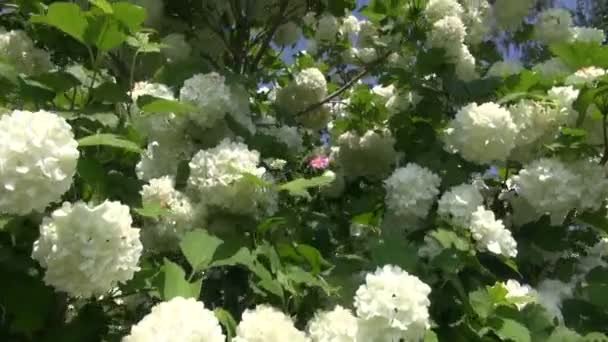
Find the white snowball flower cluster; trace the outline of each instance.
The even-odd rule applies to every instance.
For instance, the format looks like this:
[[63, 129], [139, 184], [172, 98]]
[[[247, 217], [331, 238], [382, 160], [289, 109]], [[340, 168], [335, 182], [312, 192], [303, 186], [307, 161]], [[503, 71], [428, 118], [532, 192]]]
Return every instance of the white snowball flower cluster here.
[[493, 19], [490, 5], [487, 0], [461, 0], [465, 9], [465, 11], [462, 18], [467, 28], [467, 36], [465, 40], [467, 43], [475, 45], [483, 42], [490, 32], [492, 28], [492, 21]]
[[532, 69], [535, 73], [539, 74], [543, 80], [552, 82], [558, 79], [564, 78], [572, 73], [569, 67], [562, 62], [559, 58], [555, 57], [535, 65]]
[[544, 307], [550, 314], [561, 322], [563, 322], [563, 317], [561, 312], [562, 302], [564, 300], [572, 297], [573, 293], [573, 288], [572, 284], [565, 283], [558, 280], [546, 279], [541, 282], [537, 287], [537, 295], [538, 303]]
[[329, 311], [318, 312], [310, 322], [309, 322], [307, 330], [312, 342], [356, 342], [358, 331], [358, 323], [357, 319], [350, 310], [344, 308], [338, 305], [333, 310]]
[[517, 280], [510, 279], [505, 283], [503, 285], [506, 290], [507, 290], [506, 299], [515, 304], [518, 310], [522, 310], [526, 306], [531, 303], [536, 301], [536, 292], [533, 288], [528, 285], [524, 284], [520, 284]]
[[346, 35], [351, 34], [358, 34], [360, 30], [360, 22], [358, 18], [352, 15], [350, 15], [343, 19], [343, 21], [340, 30], [341, 33]]
[[524, 67], [520, 61], [516, 60], [507, 60], [503, 61], [499, 61], [494, 63], [486, 73], [486, 77], [499, 77], [504, 78], [521, 73], [524, 69]]
[[562, 87], [552, 87], [547, 93], [547, 97], [551, 100], [556, 104], [557, 113], [556, 114], [557, 122], [567, 124], [571, 124], [575, 122], [578, 116], [578, 112], [574, 108], [573, 106], [579, 95], [580, 91], [571, 86], [564, 86]]
[[590, 247], [586, 250], [585, 256], [581, 257], [578, 264], [577, 268], [580, 273], [584, 276], [593, 269], [597, 267], [608, 267], [608, 262], [605, 260], [608, 256], [608, 238], [603, 237], [594, 245]]
[[139, 270], [138, 262], [142, 252], [142, 246], [139, 238], [140, 230], [132, 227], [132, 219], [129, 212], [129, 207], [118, 202], [106, 201], [97, 206], [90, 206], [81, 202], [74, 204], [66, 202], [42, 222], [40, 229], [40, 236], [33, 246], [32, 258], [38, 261], [46, 270], [44, 278], [45, 283], [76, 297], [88, 297], [102, 294], [115, 287], [117, 283], [123, 283], [131, 279], [135, 272]]
[[162, 99], [171, 100], [175, 100], [172, 90], [168, 86], [158, 83], [153, 83], [142, 81], [134, 84], [131, 94], [134, 103], [131, 108], [133, 115], [133, 125], [139, 131], [145, 134], [150, 141], [161, 141], [164, 143], [177, 142], [183, 140], [183, 130], [186, 123], [185, 117], [171, 113], [140, 113], [137, 104], [138, 99], [142, 96], [151, 96]]
[[571, 28], [573, 24], [572, 16], [568, 10], [559, 8], [552, 8], [541, 12], [538, 17], [534, 30], [534, 34], [535, 38], [546, 44], [565, 42], [569, 41], [571, 36]]
[[595, 82], [599, 78], [607, 74], [607, 70], [593, 66], [589, 67], [586, 67], [579, 70], [574, 73], [566, 78], [565, 83], [566, 85], [581, 86], [585, 85], [589, 85]]
[[192, 48], [187, 42], [184, 35], [180, 33], [171, 33], [161, 39], [161, 43], [165, 45], [161, 50], [161, 52], [170, 63], [178, 62], [183, 61], [189, 58], [192, 52]]
[[138, 178], [142, 180], [148, 180], [168, 175], [176, 176], [180, 162], [191, 158], [193, 146], [190, 143], [178, 140], [172, 141], [159, 140], [161, 141], [153, 141], [149, 143], [146, 150], [142, 153], [141, 158], [136, 167], [136, 173]]
[[322, 72], [316, 68], [308, 68], [301, 71], [294, 76], [294, 81], [277, 92], [276, 103], [280, 110], [286, 113], [293, 115], [299, 114], [295, 119], [308, 129], [320, 129], [326, 126], [330, 118], [331, 113], [329, 105], [324, 105], [302, 114], [301, 112], [322, 101], [327, 94], [327, 82]]
[[474, 162], [485, 164], [506, 159], [511, 151], [515, 147], [515, 143], [517, 132], [517, 128], [513, 121], [510, 112], [499, 105], [491, 102], [480, 105], [472, 103], [460, 109], [445, 131], [445, 142], [448, 149], [454, 152], [459, 152], [464, 159]]
[[606, 36], [603, 30], [594, 28], [586, 27], [573, 27], [570, 32], [572, 41], [577, 42], [590, 43], [600, 45], [606, 40]]
[[454, 15], [450, 15], [442, 18], [435, 22], [434, 23], [427, 39], [428, 46], [432, 48], [441, 48], [445, 50], [448, 58], [452, 61], [456, 61], [459, 59], [466, 34], [466, 28], [460, 18]]
[[265, 177], [266, 170], [262, 167], [258, 167], [260, 160], [260, 155], [257, 151], [248, 149], [247, 145], [225, 139], [217, 146], [207, 150], [201, 150], [194, 156], [189, 164], [190, 168], [190, 176], [187, 182], [193, 192], [208, 205], [218, 207], [233, 213], [258, 215], [261, 211], [272, 215], [276, 210], [276, 193], [272, 190], [258, 184], [244, 174], [248, 174], [259, 178]]
[[246, 90], [238, 85], [230, 85], [226, 83], [225, 77], [215, 72], [205, 74], [197, 74], [185, 81], [180, 93], [180, 100], [195, 105], [199, 110], [189, 113], [189, 117], [202, 128], [211, 128], [227, 114], [232, 116], [234, 120], [253, 133], [253, 124], [249, 115], [249, 98]]
[[496, 0], [493, 6], [493, 16], [499, 28], [510, 31], [514, 31], [520, 27], [524, 18], [529, 14], [529, 12], [535, 3], [535, 0]]
[[464, 10], [461, 4], [456, 0], [430, 0], [427, 5], [424, 11], [424, 14], [429, 21], [430, 22], [435, 22], [447, 16], [455, 16], [459, 17], [463, 15]]
[[407, 111], [416, 106], [422, 99], [422, 98], [417, 92], [413, 91], [399, 91], [394, 93], [391, 97], [389, 97], [386, 103], [386, 107], [390, 114], [394, 114], [402, 112]]
[[53, 113], [44, 111], [34, 112], [14, 110], [12, 113], [0, 116], [0, 213], [24, 215], [34, 211], [42, 212], [50, 203], [60, 200], [62, 195], [69, 190], [72, 184], [79, 156], [78, 145], [70, 126], [63, 118]]
[[193, 222], [195, 218], [195, 211], [189, 199], [183, 194], [175, 189], [173, 177], [166, 176], [159, 178], [151, 179], [148, 184], [144, 185], [141, 191], [142, 199], [142, 203], [157, 203], [162, 208], [169, 211], [160, 218], [149, 224], [146, 224], [142, 230], [142, 240], [146, 247], [151, 247], [162, 250], [176, 248], [182, 236], [189, 230], [193, 228]]
[[420, 218], [426, 217], [439, 192], [438, 188], [441, 182], [441, 178], [428, 169], [413, 163], [409, 163], [404, 167], [396, 169], [389, 178], [385, 180], [386, 196], [386, 202], [387, 208], [398, 216]]
[[236, 336], [232, 342], [307, 342], [308, 340], [305, 334], [294, 327], [292, 319], [276, 309], [266, 305], [258, 305], [254, 310], [246, 310], [242, 315], [242, 319], [237, 327]]
[[300, 152], [303, 147], [303, 140], [299, 131], [297, 127], [290, 126], [284, 125], [284, 126], [264, 128], [259, 131], [266, 135], [268, 135], [275, 138], [278, 142], [283, 144], [287, 147], [289, 151], [296, 153]]
[[475, 239], [480, 250], [485, 250], [498, 255], [503, 255], [507, 257], [517, 257], [517, 243], [513, 238], [511, 232], [505, 228], [502, 220], [496, 220], [494, 213], [490, 210], [486, 210], [483, 206], [479, 206], [476, 211], [472, 213], [471, 217], [470, 230], [474, 239]]
[[34, 46], [34, 43], [24, 31], [20, 30], [13, 30], [6, 32], [4, 28], [0, 27], [0, 60], [3, 60], [14, 67], [19, 72], [29, 75], [33, 75], [49, 71], [53, 66], [50, 59], [50, 55], [45, 51]]
[[483, 205], [483, 198], [477, 187], [471, 184], [463, 184], [453, 187], [448, 191], [443, 194], [438, 202], [438, 214], [445, 219], [446, 219], [453, 223], [464, 227], [468, 226], [471, 220], [472, 214], [476, 211], [478, 207]]
[[602, 167], [591, 162], [585, 161], [580, 161], [570, 164], [566, 164], [557, 159], [542, 158], [527, 165], [517, 175], [512, 178], [517, 191], [539, 214], [549, 214], [554, 224], [561, 223], [570, 210], [576, 208], [581, 210], [592, 209], [598, 209], [602, 198], [605, 198], [608, 193], [608, 184], [602, 173]]
[[288, 46], [292, 45], [296, 43], [300, 37], [302, 33], [302, 31], [298, 24], [292, 21], [291, 21], [284, 24], [280, 25], [277, 29], [273, 38], [276, 44], [282, 46]]
[[317, 25], [317, 29], [315, 35], [315, 39], [319, 42], [330, 43], [335, 41], [337, 37], [339, 31], [340, 25], [338, 19], [329, 13], [324, 13], [318, 20]]
[[184, 341], [217, 342], [224, 342], [225, 338], [218, 320], [212, 311], [205, 308], [204, 304], [192, 298], [187, 299], [180, 297], [176, 297], [168, 301], [160, 303], [154, 306], [149, 314], [145, 316], [142, 320], [132, 327], [129, 335], [123, 338], [122, 342]]
[[388, 130], [378, 132], [369, 130], [361, 136], [354, 132], [348, 132], [341, 134], [337, 141], [338, 148], [332, 157], [339, 164], [343, 171], [345, 176], [349, 178], [366, 177], [373, 179], [385, 177], [391, 170], [391, 166], [396, 162], [397, 157], [397, 153], [394, 148], [395, 140]]
[[[354, 303], [358, 317], [362, 320], [359, 331], [360, 341], [397, 341], [401, 339], [408, 341], [416, 341], [421, 339], [430, 326], [428, 309], [430, 305], [429, 295], [432, 289], [417, 277], [409, 274], [397, 266], [386, 265], [382, 268], [378, 268], [374, 273], [367, 274], [365, 284], [361, 285], [356, 292]], [[381, 339], [387, 337], [395, 339]]]

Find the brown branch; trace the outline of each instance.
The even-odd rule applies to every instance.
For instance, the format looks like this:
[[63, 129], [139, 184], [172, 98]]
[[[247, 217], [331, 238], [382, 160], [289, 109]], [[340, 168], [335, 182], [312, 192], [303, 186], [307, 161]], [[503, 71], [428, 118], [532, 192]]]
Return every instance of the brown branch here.
[[608, 121], [608, 114], [603, 114], [602, 119], [603, 130], [604, 150], [602, 158], [600, 164], [601, 162], [601, 165], [607, 164], [605, 163], [608, 162], [608, 133], [606, 125], [607, 125]]
[[287, 8], [288, 3], [289, 5], [289, 0], [282, 0], [280, 5], [279, 12], [277, 16], [275, 21], [268, 32], [261, 46], [250, 67], [250, 71], [255, 71], [259, 63], [263, 57], [266, 51], [269, 47], [273, 37], [277, 30], [283, 22], [284, 17], [284, 13]]

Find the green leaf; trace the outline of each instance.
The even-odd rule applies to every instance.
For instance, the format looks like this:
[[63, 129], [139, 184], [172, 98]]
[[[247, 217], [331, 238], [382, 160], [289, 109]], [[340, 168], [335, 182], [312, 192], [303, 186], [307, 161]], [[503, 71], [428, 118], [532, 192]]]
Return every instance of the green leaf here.
[[237, 323], [233, 317], [228, 311], [221, 308], [216, 308], [214, 311], [215, 316], [224, 328], [227, 335], [229, 341], [236, 336]]
[[531, 342], [531, 338], [530, 331], [522, 324], [516, 321], [511, 319], [502, 318], [498, 318], [491, 321], [491, 328], [501, 339], [505, 341], [526, 342]]
[[[3, 277], [6, 277], [4, 281], [0, 282], [0, 309], [2, 307], [3, 317], [11, 316], [15, 317], [10, 321], [10, 330], [15, 333], [21, 333], [31, 336], [39, 330], [44, 328], [47, 317], [51, 313], [54, 295], [53, 289], [44, 285], [44, 283], [40, 280], [21, 273], [7, 272], [3, 269]], [[3, 324], [7, 322], [3, 319]]]
[[111, 14], [113, 13], [113, 9], [111, 4], [106, 1], [108, 0], [89, 0], [91, 4], [92, 4], [102, 10], [103, 12], [107, 14]]
[[15, 85], [19, 83], [18, 73], [16, 69], [11, 65], [6, 63], [0, 62], [0, 79], [4, 79]]
[[582, 337], [574, 331], [562, 326], [558, 326], [546, 341], [547, 342], [582, 342]]
[[132, 210], [139, 215], [143, 217], [154, 219], [158, 219], [163, 216], [170, 214], [170, 210], [162, 206], [160, 202], [156, 201], [151, 202], [144, 202], [142, 208], [135, 208]]
[[577, 43], [564, 43], [551, 45], [550, 49], [553, 54], [558, 57], [567, 65], [575, 70], [585, 67], [594, 66], [602, 68], [608, 68], [608, 48], [592, 43], [575, 42]]
[[31, 22], [36, 23], [42, 23], [54, 27], [71, 36], [80, 42], [86, 45], [85, 34], [88, 26], [88, 22], [80, 7], [76, 4], [64, 2], [57, 2], [50, 5], [46, 14], [47, 15], [36, 15], [31, 17]]
[[88, 26], [85, 32], [84, 37], [86, 41], [95, 46], [102, 51], [108, 51], [121, 45], [127, 38], [127, 36], [123, 30], [119, 21], [108, 15], [101, 13], [96, 13], [93, 11], [88, 13], [87, 17], [88, 21]]
[[192, 267], [194, 271], [200, 271], [206, 268], [210, 264], [217, 249], [223, 242], [221, 239], [211, 235], [205, 230], [198, 229], [187, 233], [181, 240], [180, 247], [182, 252]]
[[437, 334], [431, 330], [427, 330], [427, 331], [425, 334], [423, 342], [439, 342], [439, 340]]
[[297, 197], [303, 197], [308, 199], [312, 198], [306, 189], [325, 186], [330, 184], [334, 181], [335, 177], [334, 173], [330, 171], [327, 171], [321, 176], [308, 179], [300, 178], [287, 183], [283, 184], [279, 186], [279, 190], [289, 192], [290, 195]]
[[[295, 266], [291, 266], [286, 269], [284, 276], [284, 278], [296, 284], [301, 284], [305, 285], [309, 287], [317, 287], [323, 290], [327, 295], [331, 295], [334, 289], [331, 288], [324, 280], [319, 277], [315, 277], [315, 276], [299, 267]], [[293, 291], [294, 294], [298, 294], [297, 291]]]
[[145, 9], [139, 6], [132, 4], [128, 2], [116, 2], [111, 5], [114, 13], [113, 17], [123, 24], [132, 32], [138, 31], [141, 26], [144, 22], [147, 16]]
[[94, 100], [98, 102], [111, 103], [116, 103], [131, 102], [130, 98], [127, 93], [127, 90], [115, 83], [111, 82], [105, 82], [92, 90], [92, 96]]
[[162, 267], [163, 279], [161, 295], [163, 300], [169, 300], [176, 297], [193, 298], [198, 298], [200, 294], [202, 279], [200, 279], [190, 284], [185, 278], [185, 272], [178, 264], [174, 263], [167, 259], [165, 259], [163, 269]]
[[54, 71], [35, 76], [30, 78], [52, 89], [57, 93], [61, 93], [74, 87], [81, 85], [81, 82], [75, 76], [70, 73], [63, 71]]
[[172, 113], [176, 114], [193, 112], [198, 111], [196, 107], [190, 104], [177, 101], [153, 97], [154, 96], [145, 95], [139, 97], [137, 101], [138, 106], [142, 112], [147, 113]]
[[78, 140], [79, 147], [98, 146], [108, 146], [122, 149], [129, 152], [140, 153], [143, 151], [136, 143], [125, 139], [117, 135], [113, 134], [105, 134], [96, 134], [88, 136]]

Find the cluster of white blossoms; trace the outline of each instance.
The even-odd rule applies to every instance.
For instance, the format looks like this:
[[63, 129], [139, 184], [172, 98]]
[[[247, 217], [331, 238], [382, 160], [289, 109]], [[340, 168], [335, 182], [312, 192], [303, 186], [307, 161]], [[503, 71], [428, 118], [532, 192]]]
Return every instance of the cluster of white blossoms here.
[[526, 200], [536, 211], [539, 215], [549, 214], [553, 223], [557, 224], [561, 223], [571, 209], [576, 208], [582, 210], [598, 210], [602, 200], [608, 196], [608, 181], [604, 176], [602, 167], [590, 161], [583, 161], [567, 164], [555, 158], [542, 158], [528, 164], [516, 175], [511, 178], [518, 194]]
[[473, 237], [477, 242], [479, 249], [485, 251], [485, 250], [498, 255], [503, 255], [506, 257], [517, 257], [517, 243], [512, 236], [511, 232], [506, 228], [501, 220], [497, 220], [493, 212], [484, 208], [483, 206], [479, 206], [476, 211], [472, 213], [469, 228]]
[[161, 39], [161, 44], [166, 45], [161, 49], [161, 53], [164, 55], [168, 62], [173, 63], [184, 61], [190, 57], [192, 51], [192, 47], [188, 43], [185, 38], [184, 34], [178, 33], [171, 33]]
[[336, 160], [346, 177], [350, 178], [363, 177], [367, 177], [371, 179], [376, 179], [385, 177], [391, 170], [392, 166], [397, 161], [397, 153], [394, 148], [395, 141], [388, 130], [377, 132], [369, 129], [364, 135], [360, 136], [355, 132], [346, 132], [339, 136], [337, 144], [337, 148], [332, 155], [332, 159]]
[[516, 60], [505, 60], [503, 61], [499, 61], [494, 63], [489, 69], [486, 74], [486, 77], [499, 77], [504, 78], [521, 73], [524, 69], [523, 65], [520, 61]]
[[430, 287], [415, 276], [409, 274], [396, 266], [387, 265], [382, 268], [378, 268], [374, 273], [367, 274], [365, 284], [361, 285], [356, 292], [354, 303], [357, 315], [360, 319], [358, 335], [360, 341], [416, 341], [422, 339], [426, 331], [430, 326], [430, 318], [428, 310], [430, 303], [428, 297], [431, 291]]
[[559, 320], [563, 325], [563, 316], [561, 311], [563, 299], [564, 300], [572, 297], [574, 288], [572, 284], [552, 279], [547, 279], [539, 283], [536, 289], [538, 303], [544, 307], [551, 315]]
[[276, 211], [276, 192], [272, 189], [262, 186], [256, 181], [251, 179], [251, 176], [261, 179], [265, 177], [266, 171], [264, 167], [259, 167], [260, 161], [260, 153], [254, 150], [249, 150], [245, 144], [224, 139], [219, 145], [213, 148], [199, 151], [192, 159], [189, 164], [190, 168], [190, 176], [188, 180], [190, 191], [207, 205], [221, 208], [233, 213], [257, 215], [261, 212], [272, 214]]
[[328, 13], [324, 13], [317, 21], [317, 26], [315, 34], [315, 40], [320, 43], [330, 43], [335, 42], [340, 28], [340, 24], [337, 18], [332, 15]]
[[572, 42], [578, 42], [601, 45], [606, 39], [605, 33], [601, 30], [593, 28], [581, 27], [575, 27], [571, 13], [567, 9], [557, 8], [551, 8], [543, 11], [539, 14], [534, 30], [534, 34], [535, 38], [545, 44]]
[[331, 116], [330, 108], [327, 104], [310, 109], [314, 106], [321, 102], [327, 95], [327, 82], [322, 72], [316, 68], [308, 68], [302, 70], [294, 76], [294, 80], [285, 87], [278, 90], [276, 97], [276, 104], [281, 111], [293, 115], [297, 115], [295, 119], [305, 127], [314, 130], [324, 128], [329, 121]]
[[283, 126], [273, 127], [266, 127], [259, 130], [260, 133], [270, 136], [274, 138], [280, 143], [284, 145], [290, 152], [297, 153], [301, 151], [303, 147], [303, 140], [299, 131], [297, 127], [284, 125]]
[[16, 71], [29, 75], [34, 75], [49, 71], [53, 68], [49, 53], [44, 50], [35, 47], [34, 43], [24, 31], [20, 30], [12, 30], [7, 32], [4, 28], [0, 26], [0, 59], [14, 67]]
[[482, 164], [505, 160], [515, 146], [517, 132], [517, 128], [508, 110], [493, 102], [489, 102], [481, 105], [472, 103], [460, 109], [445, 131], [445, 140], [446, 146], [450, 151], [460, 153], [464, 159]]
[[139, 239], [140, 230], [132, 226], [132, 219], [129, 212], [129, 207], [118, 202], [106, 201], [96, 207], [80, 202], [73, 204], [66, 202], [41, 222], [40, 235], [33, 247], [32, 258], [38, 261], [46, 271], [44, 277], [45, 283], [74, 297], [88, 297], [105, 293], [120, 283], [124, 283], [132, 278], [135, 272], [139, 270], [138, 263], [143, 248]]
[[289, 46], [295, 44], [298, 40], [302, 34], [302, 31], [300, 27], [295, 21], [290, 21], [286, 23], [279, 26], [276, 31], [273, 37], [274, 41], [277, 45], [284, 46]]
[[592, 66], [590, 67], [586, 67], [576, 71], [565, 79], [565, 84], [575, 86], [581, 87], [585, 85], [591, 85], [599, 78], [606, 75], [607, 71], [604, 69]]
[[418, 218], [422, 219], [426, 217], [439, 192], [438, 188], [441, 182], [440, 177], [428, 169], [413, 163], [409, 163], [404, 167], [396, 169], [392, 175], [384, 181], [386, 190], [386, 197], [385, 201], [388, 209], [397, 216], [406, 217]]
[[34, 112], [16, 110], [9, 114], [1, 115], [0, 121], [0, 213], [24, 215], [34, 211], [42, 212], [50, 203], [59, 201], [64, 193], [68, 191], [72, 184], [79, 156], [78, 145], [71, 128], [65, 119], [53, 113], [44, 111]]
[[160, 205], [161, 208], [168, 210], [157, 220], [145, 225], [141, 232], [143, 242], [145, 247], [153, 249], [162, 250], [174, 249], [178, 244], [182, 236], [189, 230], [193, 228], [193, 221], [200, 216], [201, 213], [196, 212], [188, 197], [175, 189], [173, 177], [165, 176], [160, 178], [151, 179], [148, 184], [143, 186], [141, 192], [142, 200], [143, 204], [152, 203]]
[[254, 310], [246, 310], [242, 315], [242, 319], [237, 327], [236, 333], [236, 337], [233, 338], [233, 342], [282, 342], [286, 341], [295, 342], [307, 342], [308, 340], [304, 332], [300, 331], [294, 327], [294, 323], [292, 319], [276, 309], [266, 305], [258, 305]]
[[189, 114], [189, 118], [202, 128], [207, 129], [212, 127], [227, 115], [229, 115], [237, 122], [251, 132], [254, 128], [250, 118], [249, 99], [247, 92], [238, 85], [231, 85], [226, 83], [225, 77], [215, 72], [205, 74], [197, 74], [186, 80], [180, 91], [180, 100], [191, 104], [197, 107], [197, 110]]
[[472, 214], [476, 211], [478, 207], [483, 205], [484, 200], [479, 190], [475, 185], [469, 184], [463, 184], [453, 187], [448, 191], [443, 194], [438, 202], [438, 215], [454, 224], [464, 227], [468, 227], [472, 218]]
[[166, 141], [153, 141], [149, 143], [146, 149], [142, 154], [140, 160], [136, 166], [136, 174], [139, 179], [144, 180], [148, 180], [168, 175], [176, 175], [181, 161], [190, 159], [193, 152], [193, 145], [188, 141], [182, 141], [178, 140], [172, 141]]
[[509, 279], [506, 283], [502, 284], [507, 291], [506, 298], [508, 300], [516, 306], [518, 310], [522, 310], [526, 306], [531, 303], [536, 301], [537, 293], [533, 288], [528, 285], [524, 284], [520, 284], [517, 280]]
[[225, 338], [218, 320], [212, 311], [206, 308], [202, 302], [197, 301], [193, 298], [185, 299], [181, 297], [176, 297], [168, 301], [160, 303], [154, 306], [149, 314], [144, 317], [141, 321], [131, 327], [130, 334], [122, 339], [123, 342], [179, 341], [185, 341], [224, 342]]
[[537, 64], [532, 67], [532, 71], [539, 75], [544, 81], [554, 82], [555, 80], [563, 78], [571, 74], [572, 70], [560, 59], [555, 57], [542, 62]]
[[318, 312], [308, 324], [307, 330], [312, 342], [352, 342], [357, 341], [359, 324], [358, 320], [349, 309], [346, 309], [338, 305], [333, 310]]
[[505, 30], [514, 31], [520, 27], [524, 19], [529, 13], [535, 2], [535, 0], [496, 0], [493, 6], [493, 16], [498, 27]]

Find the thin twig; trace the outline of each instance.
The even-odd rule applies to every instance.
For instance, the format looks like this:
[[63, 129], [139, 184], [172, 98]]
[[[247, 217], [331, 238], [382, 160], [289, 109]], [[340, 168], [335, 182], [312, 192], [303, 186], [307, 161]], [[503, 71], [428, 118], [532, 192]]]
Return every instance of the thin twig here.
[[284, 17], [284, 13], [290, 0], [282, 0], [280, 5], [279, 12], [277, 16], [275, 21], [268, 32], [261, 46], [250, 67], [250, 70], [253, 71], [257, 70], [258, 65], [264, 55], [270, 44], [274, 35], [283, 22]]
[[601, 165], [607, 164], [605, 163], [608, 162], [608, 131], [607, 127], [608, 119], [608, 113], [603, 113], [602, 120], [603, 131], [604, 149], [603, 155], [601, 161]]

